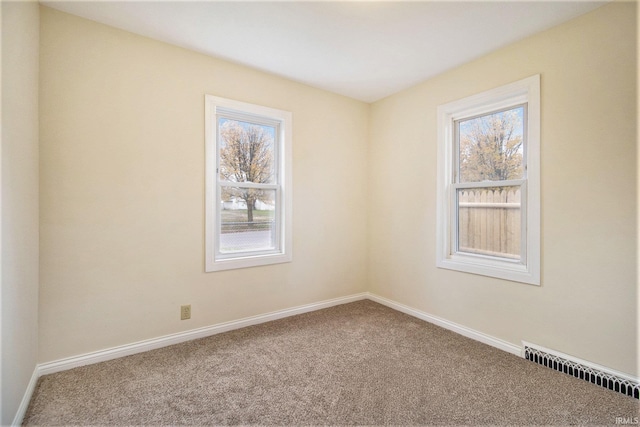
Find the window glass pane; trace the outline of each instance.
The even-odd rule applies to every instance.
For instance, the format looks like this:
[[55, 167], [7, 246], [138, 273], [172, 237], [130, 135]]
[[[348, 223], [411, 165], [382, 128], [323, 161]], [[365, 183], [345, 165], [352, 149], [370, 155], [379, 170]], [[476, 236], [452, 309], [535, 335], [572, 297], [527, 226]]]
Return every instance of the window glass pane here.
[[272, 126], [241, 121], [221, 117], [218, 121], [219, 142], [219, 168], [220, 180], [235, 182], [270, 183], [274, 183], [276, 178], [275, 163], [275, 152], [274, 143], [276, 132], [276, 128]]
[[456, 122], [458, 133], [458, 140], [459, 182], [503, 181], [501, 180], [523, 179], [523, 157], [524, 119], [524, 105], [516, 108]]
[[511, 186], [509, 187], [488, 187], [457, 190], [458, 228], [458, 238], [457, 247], [459, 252], [488, 255], [517, 260], [521, 259], [521, 187]]
[[219, 246], [219, 252], [224, 253], [269, 250], [276, 249], [275, 204], [276, 190], [268, 190], [250, 189], [238, 187], [221, 187], [221, 230]]

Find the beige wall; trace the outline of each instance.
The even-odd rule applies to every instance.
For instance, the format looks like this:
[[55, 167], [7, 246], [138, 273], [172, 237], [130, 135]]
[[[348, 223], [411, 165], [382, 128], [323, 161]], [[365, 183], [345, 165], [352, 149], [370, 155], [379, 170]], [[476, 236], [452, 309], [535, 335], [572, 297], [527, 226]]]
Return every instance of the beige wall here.
[[0, 194], [1, 239], [0, 288], [1, 314], [0, 425], [12, 424], [36, 366], [38, 346], [38, 124], [38, 54], [39, 10], [37, 2], [3, 2], [1, 3], [2, 41], [2, 97], [1, 181]]
[[[636, 154], [636, 16], [634, 3], [614, 3], [465, 65], [372, 105], [370, 160], [369, 286], [372, 292], [518, 345], [525, 340], [636, 376]], [[541, 78], [542, 287], [538, 287], [435, 268], [436, 198], [436, 106], [539, 73]]]
[[[43, 7], [41, 13], [40, 129], [41, 133], [41, 248], [40, 363], [240, 318], [365, 291], [366, 284], [366, 152], [369, 105], [102, 25]], [[211, 94], [293, 112], [294, 243], [292, 263], [204, 274], [204, 94]], [[179, 305], [192, 304], [192, 320], [179, 321]]]
[[[636, 376], [636, 153], [635, 4], [622, 2], [608, 5], [580, 18], [510, 46], [369, 106], [312, 88], [41, 7], [40, 133], [41, 285], [39, 362], [43, 362], [366, 290], [516, 344], [525, 339]], [[542, 75], [542, 287], [538, 287], [435, 268], [436, 156], [436, 106], [538, 73]], [[203, 245], [204, 223], [204, 93], [293, 111], [294, 118], [294, 262], [287, 264], [204, 274]], [[193, 319], [179, 321], [179, 304], [192, 303]]]

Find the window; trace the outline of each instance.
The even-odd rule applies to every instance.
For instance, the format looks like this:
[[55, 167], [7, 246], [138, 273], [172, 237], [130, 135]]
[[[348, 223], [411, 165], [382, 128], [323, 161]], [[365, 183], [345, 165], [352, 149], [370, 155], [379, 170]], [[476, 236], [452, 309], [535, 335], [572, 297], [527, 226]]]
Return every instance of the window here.
[[508, 85], [438, 107], [438, 204], [437, 227], [437, 267], [450, 269], [532, 284], [540, 285], [540, 201], [539, 188], [540, 76], [536, 75]]
[[205, 101], [206, 178], [206, 272], [257, 266], [291, 261], [291, 209], [291, 113], [274, 109], [206, 95]]

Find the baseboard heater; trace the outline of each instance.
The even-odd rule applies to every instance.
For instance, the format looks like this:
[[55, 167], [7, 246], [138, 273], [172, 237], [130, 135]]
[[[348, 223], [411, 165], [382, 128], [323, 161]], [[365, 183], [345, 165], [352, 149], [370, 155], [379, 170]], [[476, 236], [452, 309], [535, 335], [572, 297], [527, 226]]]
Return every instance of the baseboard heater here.
[[523, 342], [524, 354], [524, 358], [535, 363], [589, 382], [616, 392], [632, 397], [636, 399], [640, 399], [640, 383], [629, 378], [591, 366], [589, 362], [578, 360], [570, 356], [528, 343]]

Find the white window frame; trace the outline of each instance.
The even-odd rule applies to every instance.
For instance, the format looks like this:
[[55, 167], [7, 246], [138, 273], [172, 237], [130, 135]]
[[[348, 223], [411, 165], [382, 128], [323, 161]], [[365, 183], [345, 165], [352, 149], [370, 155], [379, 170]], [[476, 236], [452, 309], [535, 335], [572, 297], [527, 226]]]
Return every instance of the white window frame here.
[[[438, 123], [437, 229], [436, 267], [498, 278], [540, 286], [540, 75], [535, 75], [519, 81], [439, 106], [437, 110]], [[454, 163], [456, 158], [455, 122], [518, 106], [527, 103], [525, 126], [526, 137], [523, 156], [525, 160], [524, 176], [522, 180], [502, 181], [500, 185], [512, 184], [521, 186], [522, 237], [525, 241], [519, 262], [500, 257], [496, 257], [457, 251], [457, 225], [456, 192], [458, 188], [464, 188], [465, 184], [456, 184]]]
[[[205, 95], [205, 154], [206, 158], [205, 213], [205, 272], [252, 267], [288, 262], [292, 262], [292, 126], [292, 113], [285, 111], [209, 95]], [[276, 162], [276, 178], [274, 184], [262, 184], [242, 183], [242, 187], [252, 187], [276, 190], [275, 205], [275, 218], [276, 248], [272, 250], [239, 252], [231, 254], [221, 254], [218, 247], [221, 227], [220, 209], [221, 211], [220, 195], [221, 187], [226, 185], [220, 178], [217, 172], [219, 165], [219, 147], [218, 120], [219, 116], [228, 117], [232, 116], [239, 120], [270, 125], [276, 128], [275, 146], [274, 150]]]

